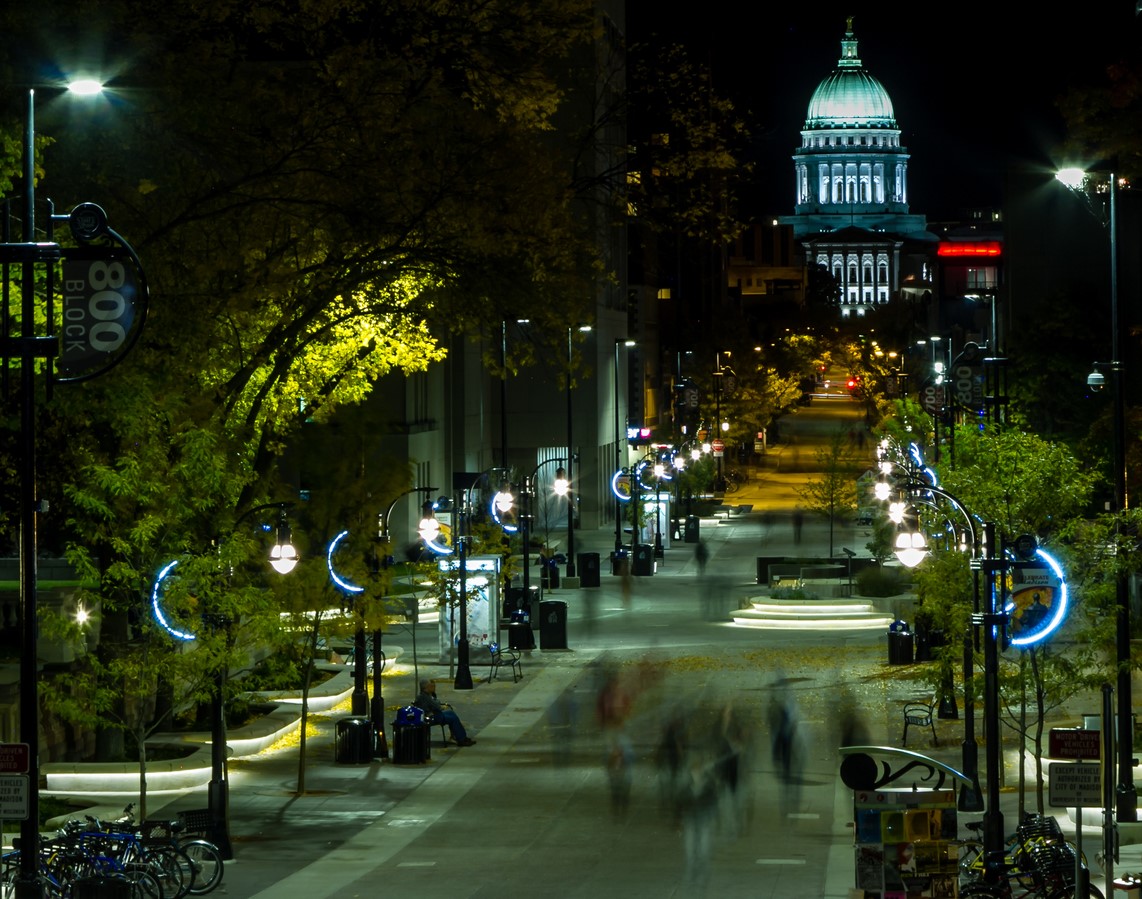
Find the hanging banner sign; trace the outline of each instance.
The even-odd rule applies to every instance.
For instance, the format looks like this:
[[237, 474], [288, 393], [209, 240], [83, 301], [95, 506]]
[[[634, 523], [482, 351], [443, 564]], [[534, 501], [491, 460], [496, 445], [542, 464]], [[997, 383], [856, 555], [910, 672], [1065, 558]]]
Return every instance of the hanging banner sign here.
[[60, 350], [57, 362], [58, 379], [62, 381], [82, 380], [96, 376], [114, 365], [132, 345], [142, 324], [146, 293], [145, 280], [132, 253], [121, 247], [85, 246], [65, 250], [62, 265], [62, 323], [60, 327]]

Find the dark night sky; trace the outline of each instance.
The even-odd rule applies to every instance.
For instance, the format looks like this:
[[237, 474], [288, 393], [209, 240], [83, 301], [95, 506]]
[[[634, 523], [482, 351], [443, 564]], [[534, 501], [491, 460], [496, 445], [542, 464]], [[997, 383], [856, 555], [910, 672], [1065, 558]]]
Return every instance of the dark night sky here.
[[910, 153], [910, 208], [932, 220], [954, 215], [965, 205], [999, 204], [1003, 170], [1011, 158], [1048, 165], [1062, 129], [1053, 101], [1067, 85], [1098, 82], [1106, 66], [1142, 43], [1142, 20], [1136, 20], [1133, 0], [1095, 0], [1061, 17], [1046, 14], [1043, 7], [1018, 11], [1007, 4], [965, 4], [958, 8], [895, 4], [769, 3], [744, 4], [722, 0], [683, 5], [673, 14], [646, 0], [627, 0], [627, 30], [630, 41], [646, 40], [654, 33], [687, 46], [695, 58], [711, 61], [718, 91], [734, 100], [754, 130], [757, 188], [752, 207], [760, 217], [793, 212], [792, 156], [813, 90], [836, 66], [847, 15], [853, 15], [859, 54], [867, 70], [883, 84], [891, 97], [903, 143]]

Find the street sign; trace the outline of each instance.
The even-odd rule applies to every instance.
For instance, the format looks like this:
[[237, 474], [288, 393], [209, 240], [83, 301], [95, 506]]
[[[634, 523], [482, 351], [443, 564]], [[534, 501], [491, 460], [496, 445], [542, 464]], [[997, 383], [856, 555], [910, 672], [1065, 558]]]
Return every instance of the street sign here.
[[1097, 808], [1102, 804], [1101, 775], [1101, 766], [1096, 763], [1080, 762], [1076, 763], [1053, 763], [1049, 765], [1049, 803], [1052, 807]]
[[724, 442], [720, 439], [714, 439], [711, 443], [712, 454], [715, 458], [724, 456]]
[[60, 381], [85, 380], [111, 368], [132, 346], [145, 317], [147, 290], [145, 278], [130, 248], [97, 245], [65, 250], [62, 264], [63, 316], [60, 337], [61, 343], [57, 366]]
[[0, 776], [0, 819], [7, 820], [26, 820], [29, 813], [29, 779], [27, 775]]
[[1079, 728], [1052, 728], [1049, 732], [1049, 755], [1054, 758], [1062, 758], [1076, 760], [1099, 760], [1101, 756], [1100, 731]]
[[29, 744], [25, 743], [0, 744], [0, 774], [26, 774], [29, 770], [30, 757]]

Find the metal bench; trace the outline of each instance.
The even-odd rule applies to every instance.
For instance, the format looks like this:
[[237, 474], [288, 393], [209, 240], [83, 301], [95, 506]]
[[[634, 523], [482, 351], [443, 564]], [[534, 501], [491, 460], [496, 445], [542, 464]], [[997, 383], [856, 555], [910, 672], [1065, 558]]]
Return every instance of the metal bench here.
[[493, 642], [489, 647], [491, 658], [491, 666], [488, 679], [489, 684], [495, 679], [501, 667], [506, 666], [510, 668], [513, 676], [513, 682], [517, 682], [522, 678], [521, 657], [520, 652], [515, 649], [503, 647]]
[[931, 729], [933, 746], [939, 746], [934, 724], [934, 718], [938, 700], [934, 698], [927, 702], [911, 702], [906, 704], [904, 708], [904, 728], [902, 740], [902, 747], [906, 747], [907, 734], [910, 726], [927, 727]]

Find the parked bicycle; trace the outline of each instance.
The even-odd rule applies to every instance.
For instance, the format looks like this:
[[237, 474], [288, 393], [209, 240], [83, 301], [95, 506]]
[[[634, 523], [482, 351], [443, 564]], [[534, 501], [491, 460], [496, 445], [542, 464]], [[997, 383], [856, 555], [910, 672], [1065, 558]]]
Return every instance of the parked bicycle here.
[[[997, 883], [984, 883], [985, 859], [983, 843], [978, 839], [982, 834], [983, 825], [976, 821], [967, 826], [978, 838], [961, 843], [960, 863], [960, 896], [978, 899], [1071, 899], [1075, 896], [1076, 848], [1067, 841], [1055, 817], [1029, 813], [1005, 843], [1001, 882]], [[1086, 860], [1083, 856], [1080, 864], [1087, 873], [1085, 899], [1104, 899], [1102, 891], [1090, 883]]]

